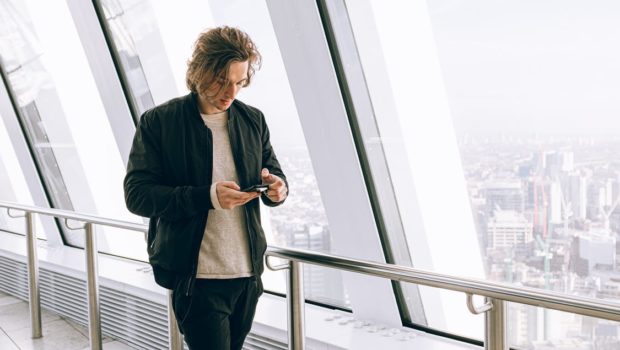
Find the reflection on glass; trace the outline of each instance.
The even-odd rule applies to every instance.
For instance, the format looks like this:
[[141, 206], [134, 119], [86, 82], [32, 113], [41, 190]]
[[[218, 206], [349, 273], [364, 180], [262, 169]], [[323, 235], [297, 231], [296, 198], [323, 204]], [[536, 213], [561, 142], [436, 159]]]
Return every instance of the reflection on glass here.
[[[293, 98], [265, 1], [209, 1], [185, 0], [178, 2], [168, 2], [145, 0], [106, 0], [102, 3], [109, 28], [113, 34], [115, 47], [123, 62], [122, 67], [130, 82], [133, 99], [139, 101], [146, 99], [157, 105], [187, 92], [185, 85], [186, 63], [191, 54], [193, 43], [199, 33], [207, 28], [222, 25], [236, 26], [247, 32], [256, 43], [263, 57], [263, 65], [254, 78], [251, 86], [240, 93], [239, 99], [263, 110], [270, 127], [271, 139], [282, 166], [290, 181], [291, 194], [284, 206], [275, 209], [262, 207], [263, 223], [269, 244], [327, 252], [331, 252], [331, 235]], [[340, 273], [334, 270], [315, 268], [305, 268], [306, 297], [317, 301], [347, 307], [348, 301]], [[267, 271], [264, 276], [266, 289], [285, 293], [284, 274]], [[141, 112], [151, 104], [139, 102]]]
[[[2, 114], [0, 116], [0, 200], [29, 205], [34, 205], [33, 199], [24, 177], [24, 174], [16, 156], [14, 148], [11, 143]], [[5, 209], [0, 209], [0, 230], [4, 230], [14, 233], [25, 234], [25, 223], [24, 218], [14, 218], [10, 217]], [[43, 227], [40, 221], [40, 217], [37, 216], [37, 237], [40, 239], [46, 239], [45, 232], [39, 228]]]
[[[132, 1], [105, 0], [101, 3], [108, 26], [113, 37], [113, 41], [125, 75], [130, 86], [131, 96], [139, 114], [154, 106], [153, 99], [145, 75], [137, 48], [134, 41], [140, 43], [142, 47], [154, 46], [142, 44], [150, 38], [158, 39], [157, 25], [153, 22], [154, 16], [149, 2], [144, 0]], [[165, 55], [165, 50], [152, 50], [152, 55]]]
[[63, 179], [60, 173], [57, 161], [42, 122], [34, 101], [21, 108], [26, 134], [37, 155], [35, 159], [39, 160], [39, 167], [43, 170], [47, 185], [55, 202], [55, 206], [62, 209], [72, 210], [73, 208], [70, 198]]
[[26, 10], [16, 2], [6, 1], [0, 1], [0, 15], [2, 19], [0, 27], [0, 41], [2, 64], [8, 79], [11, 91], [17, 100], [25, 126], [26, 135], [33, 151], [36, 153], [35, 160], [45, 175], [43, 179], [49, 191], [56, 207], [69, 210], [73, 209], [63, 178], [60, 174], [58, 164], [36, 106], [35, 100], [45, 87], [50, 84], [49, 78], [39, 60], [41, 53], [31, 24], [22, 13]]
[[[620, 229], [620, 102], [615, 96], [620, 92], [620, 52], [615, 44], [620, 38], [620, 4], [609, 2], [594, 10], [586, 2], [538, 3], [480, 1], [431, 1], [418, 7], [409, 2], [399, 2], [388, 8], [375, 1], [371, 1], [376, 31], [382, 46], [382, 54], [393, 92], [377, 92], [372, 98], [394, 99], [403, 129], [417, 121], [418, 128], [431, 135], [407, 134], [406, 146], [418, 163], [409, 164], [447, 180], [450, 166], [463, 178], [435, 182], [435, 187], [425, 188], [416, 183], [428, 237], [435, 235], [444, 239], [446, 249], [453, 249], [453, 241], [465, 235], [478, 246], [487, 279], [620, 302], [620, 266], [618, 262], [618, 236]], [[620, 327], [617, 323], [511, 304], [509, 316], [511, 346], [530, 349], [617, 349]], [[468, 235], [468, 226], [457, 227], [453, 230], [431, 230], [434, 221], [468, 215], [475, 225], [475, 235]], [[454, 257], [447, 259], [435, 250], [430, 250], [437, 266], [454, 263]], [[459, 208], [450, 205], [460, 200], [458, 189], [467, 187], [468, 202]], [[447, 323], [447, 331], [478, 338], [481, 332], [462, 333], [463, 329]], [[456, 256], [459, 264], [472, 264], [469, 248]], [[426, 31], [403, 24], [413, 17], [426, 24]], [[356, 40], [362, 45], [367, 38], [355, 24]], [[442, 305], [447, 321], [456, 309]], [[443, 328], [446, 324], [430, 321], [428, 326]], [[361, 62], [382, 62], [366, 55]], [[377, 66], [366, 63], [365, 72], [372, 72]], [[403, 71], [399, 61], [414, 67]], [[376, 115], [380, 123], [388, 119], [387, 115]], [[433, 142], [432, 137], [443, 137], [444, 143]], [[435, 216], [423, 212], [434, 207]], [[444, 156], [455, 145], [456, 151]]]

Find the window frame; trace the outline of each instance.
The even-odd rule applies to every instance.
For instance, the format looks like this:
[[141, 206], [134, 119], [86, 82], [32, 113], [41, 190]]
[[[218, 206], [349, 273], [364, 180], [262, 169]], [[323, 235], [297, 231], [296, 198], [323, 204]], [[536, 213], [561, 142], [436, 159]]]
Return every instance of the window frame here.
[[[268, 7], [297, 108], [330, 226], [335, 254], [358, 259], [386, 262], [364, 176], [357, 151], [342, 93], [325, 34], [319, 9], [315, 1], [280, 1], [267, 1]], [[394, 326], [402, 325], [391, 282], [385, 279], [350, 273], [342, 273], [350, 298], [352, 311], [356, 318], [372, 320]], [[365, 242], [362, 246], [351, 242]], [[380, 304], [370, 300], [383, 300]]]
[[[0, 59], [0, 79], [2, 83], [0, 87], [0, 116], [3, 120], [8, 132], [10, 140], [16, 153], [16, 156], [23, 172], [23, 175], [33, 200], [35, 206], [51, 208], [50, 202], [50, 198], [47, 186], [41, 181], [41, 169], [35, 161], [32, 147], [26, 138], [25, 131], [18, 113], [20, 113], [15, 96], [11, 89], [1, 56]], [[46, 235], [47, 245], [51, 247], [58, 247], [64, 245], [64, 240], [61, 234], [61, 226], [58, 220], [48, 216], [40, 215], [40, 219], [43, 227], [34, 229], [43, 229]]]

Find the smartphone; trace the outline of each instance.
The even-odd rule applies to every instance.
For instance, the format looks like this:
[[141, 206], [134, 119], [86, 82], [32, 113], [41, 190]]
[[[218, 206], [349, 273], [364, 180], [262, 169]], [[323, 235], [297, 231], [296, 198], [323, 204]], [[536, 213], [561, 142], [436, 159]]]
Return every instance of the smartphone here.
[[253, 185], [247, 188], [240, 190], [243, 192], [264, 192], [268, 190], [269, 186], [270, 185], [262, 184], [256, 184], [258, 185]]

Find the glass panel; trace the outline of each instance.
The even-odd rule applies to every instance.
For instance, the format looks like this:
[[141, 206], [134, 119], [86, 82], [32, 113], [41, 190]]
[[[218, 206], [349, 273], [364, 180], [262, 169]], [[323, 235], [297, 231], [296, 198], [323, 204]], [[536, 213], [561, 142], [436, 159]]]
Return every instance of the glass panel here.
[[[120, 56], [125, 75], [128, 77], [132, 95], [141, 112], [150, 107], [186, 93], [185, 80], [186, 63], [191, 54], [193, 44], [199, 33], [207, 28], [222, 25], [239, 27], [250, 35], [257, 45], [263, 57], [263, 65], [252, 80], [252, 85], [240, 93], [239, 99], [261, 109], [264, 113], [270, 126], [271, 140], [282, 166], [290, 181], [291, 193], [285, 205], [275, 209], [262, 207], [263, 223], [270, 244], [331, 252], [331, 235], [313, 169], [280, 53], [265, 1], [209, 1], [185, 0], [173, 3], [145, 0], [103, 0], [102, 4], [109, 28], [112, 32], [116, 49]], [[340, 273], [332, 270], [311, 268], [306, 270], [306, 297], [318, 301], [347, 307], [348, 301]], [[273, 291], [285, 293], [284, 274], [268, 272], [264, 276], [266, 288]]]
[[[10, 140], [9, 135], [4, 122], [3, 115], [0, 116], [0, 200], [18, 203], [28, 205], [34, 205], [33, 199], [24, 177], [24, 173], [19, 163], [13, 146]], [[0, 208], [0, 230], [4, 230], [25, 235], [25, 223], [24, 218], [14, 218], [10, 217], [5, 208]], [[36, 229], [38, 239], [46, 239], [45, 233], [41, 228], [43, 227], [38, 216], [37, 218]], [[12, 215], [20, 215], [23, 213], [17, 212], [12, 212]]]
[[[0, 50], [12, 93], [16, 97], [22, 124], [54, 207], [140, 223], [141, 219], [131, 214], [125, 209], [122, 188], [124, 167], [92, 75], [69, 11], [65, 2], [57, 1], [30, 0], [26, 1], [0, 0]], [[144, 237], [142, 233], [99, 227], [99, 249], [103, 252], [146, 260]], [[83, 232], [66, 231], [65, 238], [70, 245], [83, 246]]]
[[567, 349], [587, 350], [601, 349], [608, 350], [620, 348], [620, 341], [619, 334], [620, 324], [616, 322], [552, 310], [519, 304], [508, 303], [508, 343], [513, 347], [524, 350], [546, 350]]
[[[610, 2], [593, 9], [588, 2], [575, 1], [558, 3], [469, 1], [394, 2], [389, 7], [372, 0], [365, 5], [347, 0], [350, 18], [385, 152], [385, 159], [370, 161], [387, 161], [401, 211], [406, 235], [414, 266], [462, 276], [468, 276], [618, 301], [617, 235], [620, 229], [620, 137], [620, 101], [615, 97], [620, 91], [620, 54], [616, 44], [620, 39], [620, 5]], [[527, 326], [538, 332], [521, 332], [514, 344], [535, 349], [553, 348], [544, 342], [562, 339], [564, 348], [589, 349], [611, 332], [617, 338], [618, 324], [545, 311], [527, 319]], [[429, 326], [481, 340], [482, 334], [481, 318], [467, 323], [462, 301], [424, 288], [421, 292]]]

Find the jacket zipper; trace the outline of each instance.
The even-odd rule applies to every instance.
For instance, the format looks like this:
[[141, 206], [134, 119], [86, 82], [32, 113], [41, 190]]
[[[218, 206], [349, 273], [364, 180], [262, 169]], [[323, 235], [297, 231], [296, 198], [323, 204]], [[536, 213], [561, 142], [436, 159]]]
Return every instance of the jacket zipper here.
[[[197, 271], [197, 266], [199, 258], [201, 240], [196, 243], [197, 248], [195, 254], [196, 257], [194, 261], [187, 285], [186, 296], [190, 296], [193, 289], [193, 287], [195, 283]], [[208, 219], [208, 215], [207, 213], [204, 217], [203, 222], [203, 229], [202, 231], [204, 236], [204, 228]]]
[[[157, 229], [159, 225], [160, 219], [161, 218], [157, 217], [155, 227], [155, 232], [157, 232]], [[150, 248], [153, 249], [155, 243], [155, 239], [153, 239], [153, 240], [150, 244]], [[148, 238], [148, 232], [147, 234], [147, 240]]]
[[[197, 247], [195, 253], [194, 252], [195, 257], [188, 283], [187, 284], [186, 296], [190, 296], [194, 286], [196, 278], [197, 269], [197, 265], [199, 260], [200, 248], [201, 242], [204, 235], [204, 231], [208, 218], [208, 210], [203, 219], [202, 231], [202, 235], [200, 235], [200, 240], [196, 242], [195, 246]], [[213, 157], [212, 154], [209, 158], [211, 161], [211, 179], [212, 181], [213, 161], [212, 162]], [[211, 130], [205, 125], [203, 126], [207, 129], [207, 134], [212, 137]], [[207, 147], [209, 141], [207, 139]], [[213, 150], [211, 146], [211, 154]]]
[[[254, 274], [257, 274], [258, 272], [257, 266], [255, 266], [254, 250], [254, 236], [250, 230], [249, 219], [246, 206], [244, 204], [243, 209], [245, 217], [245, 221], [246, 231], [248, 235], [250, 246], [250, 257], [253, 270]], [[245, 178], [245, 174], [240, 174], [240, 169], [244, 169], [239, 166], [238, 158], [238, 154], [237, 143], [232, 141], [231, 137], [232, 133], [231, 130], [230, 115], [229, 117], [228, 130], [230, 143], [233, 150], [233, 158], [237, 171], [239, 178]], [[252, 184], [243, 184], [245, 185], [250, 185]]]

